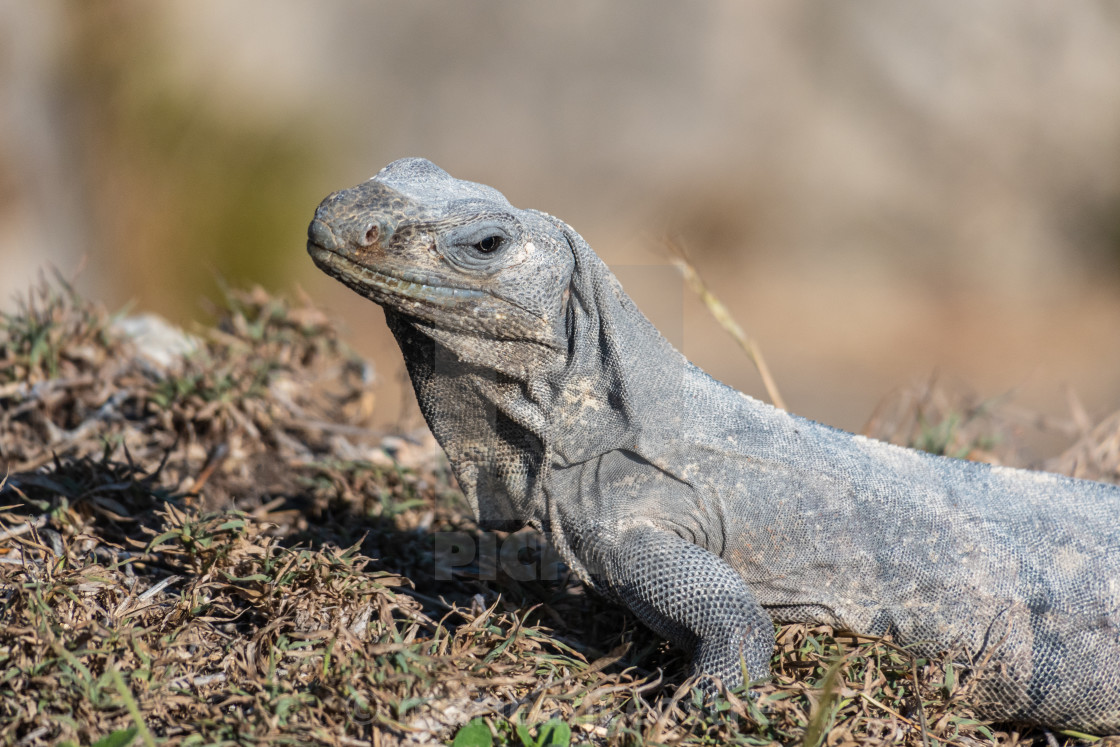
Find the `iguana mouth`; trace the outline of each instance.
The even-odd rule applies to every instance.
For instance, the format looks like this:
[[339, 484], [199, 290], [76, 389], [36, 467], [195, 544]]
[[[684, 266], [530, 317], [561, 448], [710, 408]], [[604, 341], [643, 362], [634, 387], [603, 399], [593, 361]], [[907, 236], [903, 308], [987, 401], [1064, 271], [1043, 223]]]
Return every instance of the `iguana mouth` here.
[[490, 294], [476, 289], [457, 287], [433, 282], [433, 278], [415, 273], [402, 272], [399, 277], [374, 270], [336, 251], [309, 241], [307, 246], [309, 254], [321, 269], [363, 295], [379, 303], [385, 303], [395, 299], [403, 299], [430, 304], [444, 308], [456, 306], [465, 301], [477, 301], [491, 298]]

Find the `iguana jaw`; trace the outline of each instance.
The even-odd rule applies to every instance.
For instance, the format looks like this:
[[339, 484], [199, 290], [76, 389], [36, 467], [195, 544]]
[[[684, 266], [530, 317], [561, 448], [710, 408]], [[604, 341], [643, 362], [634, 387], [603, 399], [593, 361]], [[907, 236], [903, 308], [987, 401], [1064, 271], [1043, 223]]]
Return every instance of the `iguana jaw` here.
[[337, 251], [322, 247], [309, 240], [307, 248], [317, 266], [328, 274], [344, 283], [360, 294], [381, 305], [390, 305], [403, 311], [402, 307], [410, 303], [430, 305], [452, 311], [461, 310], [464, 302], [476, 302], [489, 298], [488, 294], [480, 290], [442, 285], [431, 278], [403, 271], [397, 276], [380, 272], [347, 257]]

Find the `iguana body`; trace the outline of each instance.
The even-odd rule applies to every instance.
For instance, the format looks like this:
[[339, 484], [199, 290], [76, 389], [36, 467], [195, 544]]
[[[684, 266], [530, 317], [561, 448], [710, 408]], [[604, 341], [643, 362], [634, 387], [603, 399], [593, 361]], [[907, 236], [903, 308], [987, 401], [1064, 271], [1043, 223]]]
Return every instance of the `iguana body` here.
[[582, 581], [625, 604], [652, 629], [694, 652], [694, 669], [734, 684], [742, 681], [741, 660], [751, 680], [766, 677], [774, 642], [773, 622], [825, 623], [862, 634], [885, 635], [919, 653], [946, 653], [978, 672], [977, 705], [986, 717], [1106, 733], [1120, 730], [1120, 487], [938, 457], [849, 434], [785, 413], [728, 388], [697, 369], [657, 333], [586, 243], [566, 224], [541, 212], [515, 209], [493, 188], [454, 179], [427, 161], [405, 158], [358, 187], [331, 195], [320, 206], [309, 229], [309, 250], [320, 268], [382, 306], [403, 354], [422, 409], [481, 524], [495, 529], [530, 524], [543, 531]]

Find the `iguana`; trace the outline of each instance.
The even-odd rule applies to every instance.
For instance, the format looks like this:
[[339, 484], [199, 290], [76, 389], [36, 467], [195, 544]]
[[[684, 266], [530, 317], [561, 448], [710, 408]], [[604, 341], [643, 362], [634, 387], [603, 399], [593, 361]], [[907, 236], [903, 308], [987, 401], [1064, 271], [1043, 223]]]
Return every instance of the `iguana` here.
[[425, 159], [401, 159], [359, 186], [326, 197], [309, 227], [308, 250], [319, 268], [381, 306], [402, 353], [421, 408], [481, 526], [504, 530], [528, 524], [543, 532], [582, 582], [629, 607], [650, 629], [692, 651], [693, 670], [734, 685], [768, 676], [776, 623], [826, 624], [866, 635], [885, 636], [921, 655], [947, 653], [974, 672], [976, 707], [988, 718], [1103, 733], [1120, 731], [1120, 486], [939, 457], [854, 435], [776, 409], [713, 380], [675, 350], [634, 305], [602, 261], [571, 227], [544, 212], [515, 208], [492, 187], [456, 179]]

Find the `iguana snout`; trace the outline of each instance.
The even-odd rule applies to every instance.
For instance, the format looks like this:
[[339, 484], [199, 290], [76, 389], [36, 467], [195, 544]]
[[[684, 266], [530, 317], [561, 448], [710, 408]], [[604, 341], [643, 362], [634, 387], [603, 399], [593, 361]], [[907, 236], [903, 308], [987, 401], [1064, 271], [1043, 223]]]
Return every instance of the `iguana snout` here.
[[328, 255], [334, 254], [369, 267], [382, 263], [376, 256], [387, 248], [401, 221], [420, 219], [425, 211], [402, 195], [374, 178], [356, 187], [332, 193], [320, 203], [308, 228], [308, 251], [322, 268], [324, 261], [332, 261]]
[[400, 222], [419, 219], [430, 212], [398, 191], [378, 181], [376, 177], [353, 188], [332, 193], [320, 203], [308, 231], [309, 242], [325, 249], [347, 253], [364, 248], [377, 247], [390, 240]]

